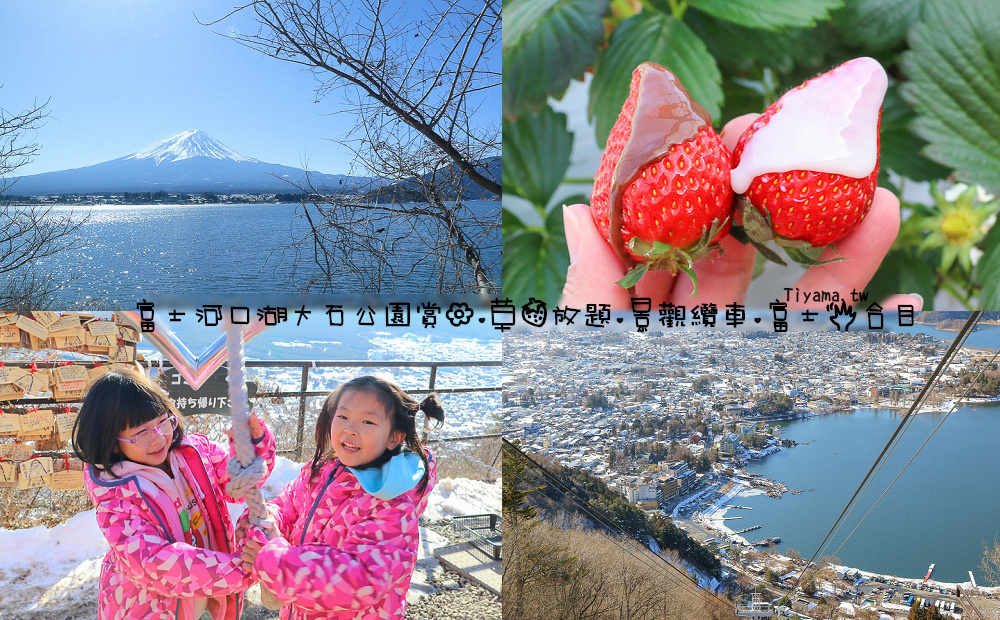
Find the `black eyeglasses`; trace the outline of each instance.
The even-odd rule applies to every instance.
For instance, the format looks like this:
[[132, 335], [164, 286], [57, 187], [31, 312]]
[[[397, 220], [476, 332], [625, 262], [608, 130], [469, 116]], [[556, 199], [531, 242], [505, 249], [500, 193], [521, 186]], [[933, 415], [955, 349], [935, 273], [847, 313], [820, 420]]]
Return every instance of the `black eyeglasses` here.
[[140, 448], [146, 448], [152, 444], [157, 434], [166, 437], [171, 436], [178, 425], [178, 421], [175, 415], [169, 415], [168, 417], [153, 428], [143, 430], [138, 433], [131, 439], [118, 438], [119, 441], [130, 443]]

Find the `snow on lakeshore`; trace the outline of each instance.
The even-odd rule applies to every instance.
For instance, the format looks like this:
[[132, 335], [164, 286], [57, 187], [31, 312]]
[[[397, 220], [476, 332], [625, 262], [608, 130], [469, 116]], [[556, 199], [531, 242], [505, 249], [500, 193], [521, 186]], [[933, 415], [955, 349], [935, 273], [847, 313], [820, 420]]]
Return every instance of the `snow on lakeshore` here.
[[[705, 510], [700, 517], [702, 521], [738, 544], [749, 544], [748, 540], [740, 535], [735, 535], [733, 530], [727, 526], [724, 518], [730, 507], [724, 505], [736, 497], [746, 497], [765, 494], [764, 490], [750, 487], [744, 487], [737, 482], [735, 487]], [[877, 577], [886, 580], [891, 580], [908, 583], [910, 587], [914, 587], [923, 581], [923, 577], [909, 578], [877, 573], [843, 565], [829, 564], [832, 569], [839, 572], [845, 569], [871, 580]], [[927, 584], [936, 588], [953, 589], [958, 586], [968, 590], [975, 588], [971, 581], [959, 582], [946, 582], [928, 579]], [[772, 552], [770, 556], [782, 562], [790, 564], [794, 562], [793, 558], [777, 553]], [[1000, 594], [1000, 587], [987, 587], [977, 584], [978, 591], [996, 594]]]
[[[703, 513], [703, 520], [717, 531], [723, 534], [739, 544], [749, 544], [749, 541], [741, 535], [737, 535], [734, 530], [727, 526], [724, 519], [730, 507], [723, 505], [736, 497], [747, 497], [764, 494], [763, 490], [750, 487], [745, 487], [737, 482], [737, 486], [728, 494], [725, 501], [717, 502], [709, 509]], [[733, 493], [738, 488], [739, 490]]]
[[[99, 578], [101, 561], [109, 546], [97, 526], [94, 509], [75, 515], [62, 524], [49, 528], [42, 526], [19, 530], [0, 530], [0, 549], [20, 551], [16, 553], [5, 552], [0, 567], [0, 618], [12, 617], [7, 614], [47, 613], [69, 618], [86, 618], [96, 616], [97, 582]], [[475, 480], [446, 478], [441, 480], [431, 493], [425, 517], [432, 520], [465, 514], [500, 513], [501, 501], [500, 482], [488, 483]], [[278, 456], [274, 470], [264, 486], [264, 497], [272, 497], [299, 474], [302, 465]], [[431, 530], [422, 527], [418, 561], [431, 557], [433, 549], [448, 543], [443, 537]], [[237, 516], [243, 512], [245, 506], [229, 504], [230, 513]]]

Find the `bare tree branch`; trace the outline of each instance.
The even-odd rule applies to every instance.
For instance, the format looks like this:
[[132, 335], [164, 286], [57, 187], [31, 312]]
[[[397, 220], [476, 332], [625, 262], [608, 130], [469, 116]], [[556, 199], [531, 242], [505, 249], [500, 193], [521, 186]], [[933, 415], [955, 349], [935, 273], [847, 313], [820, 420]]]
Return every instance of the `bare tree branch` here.
[[[340, 0], [260, 0], [235, 8], [232, 13], [253, 11], [259, 30], [255, 33], [226, 34], [239, 43], [271, 57], [309, 67], [318, 80], [317, 98], [347, 85], [363, 95], [357, 112], [387, 109], [397, 121], [411, 127], [450, 158], [471, 181], [499, 196], [502, 185], [481, 166], [482, 158], [501, 153], [495, 121], [480, 129], [466, 122], [481, 103], [477, 96], [486, 91], [501, 88], [501, 73], [484, 68], [485, 60], [497, 50], [501, 19], [495, 0], [432, 2], [423, 19], [412, 19], [404, 2], [391, 9], [381, 0], [344, 1]], [[476, 10], [465, 8], [472, 3], [478, 5]]]
[[[77, 233], [87, 219], [71, 212], [55, 214], [51, 206], [19, 205], [6, 200], [0, 206], [0, 307], [44, 309], [53, 303], [59, 287], [50, 275], [38, 272], [36, 261], [83, 244]], [[31, 162], [40, 150], [39, 145], [29, 136], [43, 124], [46, 114], [47, 101], [20, 112], [11, 112], [0, 106], [0, 199], [16, 182], [15, 173], [21, 168]]]
[[501, 16], [495, 0], [433, 0], [421, 9], [399, 0], [257, 0], [235, 8], [231, 13], [251, 14], [258, 27], [256, 33], [225, 34], [236, 42], [274, 58], [308, 67], [316, 79], [316, 101], [335, 93], [356, 120], [347, 138], [337, 140], [351, 150], [358, 165], [379, 181], [349, 196], [323, 193], [307, 183], [302, 189], [310, 195], [298, 211], [310, 227], [311, 235], [278, 249], [318, 266], [324, 278], [311, 284], [323, 291], [341, 289], [347, 279], [362, 292], [391, 292], [398, 277], [424, 277], [430, 292], [490, 292], [499, 289], [500, 264], [488, 264], [483, 255], [499, 254], [500, 211], [476, 214], [462, 198], [471, 190], [467, 180], [498, 197], [502, 190], [497, 171], [489, 166], [503, 151], [499, 117], [482, 120], [480, 112], [501, 85], [501, 72], [489, 68], [498, 51]]

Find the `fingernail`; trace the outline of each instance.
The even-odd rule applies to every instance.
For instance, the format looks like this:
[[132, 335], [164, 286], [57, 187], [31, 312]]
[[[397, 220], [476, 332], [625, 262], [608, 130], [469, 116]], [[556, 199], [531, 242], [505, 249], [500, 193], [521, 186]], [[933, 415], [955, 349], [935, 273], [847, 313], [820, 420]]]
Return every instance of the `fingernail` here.
[[574, 210], [567, 205], [562, 206], [563, 211], [564, 231], [567, 242], [567, 247], [571, 264], [575, 263], [579, 250], [580, 237], [579, 232], [579, 221], [577, 215]]
[[922, 309], [924, 304], [924, 300], [922, 296], [918, 293], [907, 293], [911, 296], [916, 297], [919, 301], [919, 308]]

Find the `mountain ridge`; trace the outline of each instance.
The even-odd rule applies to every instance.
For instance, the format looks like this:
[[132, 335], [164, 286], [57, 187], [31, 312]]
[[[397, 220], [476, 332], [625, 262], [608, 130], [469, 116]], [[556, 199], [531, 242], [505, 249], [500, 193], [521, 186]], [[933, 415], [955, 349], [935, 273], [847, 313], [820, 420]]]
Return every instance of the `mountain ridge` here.
[[143, 192], [287, 193], [297, 191], [296, 185], [304, 185], [307, 178], [316, 189], [335, 193], [360, 190], [378, 180], [367, 177], [310, 172], [294, 167], [268, 163], [240, 154], [200, 130], [189, 130], [125, 156], [79, 168], [22, 176], [8, 189], [8, 193], [28, 196], [41, 195]]

